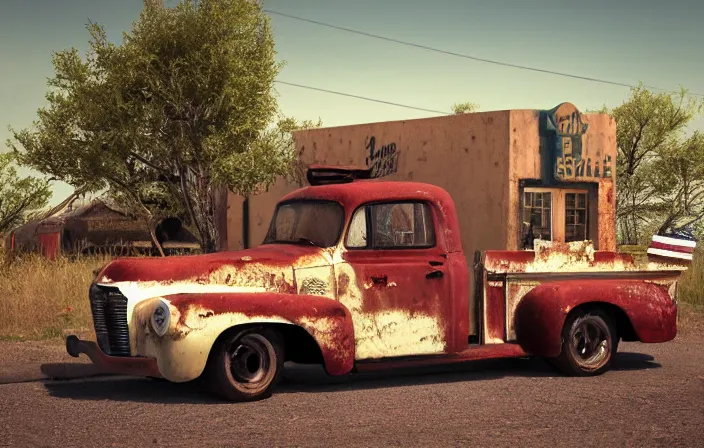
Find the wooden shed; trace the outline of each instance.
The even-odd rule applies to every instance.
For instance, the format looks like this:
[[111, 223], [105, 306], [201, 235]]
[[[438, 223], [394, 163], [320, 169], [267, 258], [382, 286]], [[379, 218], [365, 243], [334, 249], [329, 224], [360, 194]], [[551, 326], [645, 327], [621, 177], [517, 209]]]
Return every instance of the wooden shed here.
[[[8, 247], [15, 252], [40, 252], [49, 259], [54, 259], [60, 253], [69, 254], [103, 252], [120, 255], [140, 253], [154, 253], [155, 249], [149, 229], [143, 221], [131, 217], [111, 207], [99, 198], [84, 206], [73, 208], [70, 205], [63, 211], [42, 219], [28, 223], [12, 232]], [[197, 240], [181, 223], [177, 218], [170, 218], [161, 222], [157, 227], [157, 238], [166, 252], [186, 252], [196, 250], [200, 248]]]

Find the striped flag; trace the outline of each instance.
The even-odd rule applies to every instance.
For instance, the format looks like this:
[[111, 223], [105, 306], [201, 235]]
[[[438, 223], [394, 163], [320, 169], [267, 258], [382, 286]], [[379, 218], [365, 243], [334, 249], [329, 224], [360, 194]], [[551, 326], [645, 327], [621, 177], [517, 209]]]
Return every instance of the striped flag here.
[[696, 246], [696, 241], [690, 233], [680, 232], [673, 232], [662, 235], [654, 235], [647, 249], [647, 254], [659, 257], [670, 259], [674, 261], [679, 260], [691, 261], [693, 258], [693, 253]]

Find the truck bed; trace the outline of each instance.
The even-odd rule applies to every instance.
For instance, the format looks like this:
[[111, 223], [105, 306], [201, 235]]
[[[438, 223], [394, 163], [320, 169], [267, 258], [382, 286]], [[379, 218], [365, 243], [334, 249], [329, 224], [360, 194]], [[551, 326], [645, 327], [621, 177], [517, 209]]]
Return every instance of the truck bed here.
[[514, 317], [515, 311], [522, 298], [534, 288], [543, 283], [563, 281], [615, 280], [626, 281], [630, 280], [652, 282], [660, 285], [668, 290], [668, 294], [675, 300], [677, 282], [682, 272], [687, 269], [686, 264], [665, 263], [654, 258], [644, 258], [637, 263], [631, 255], [622, 253], [594, 251], [589, 242], [577, 243], [540, 247], [533, 251], [486, 251], [479, 264], [475, 266], [476, 293], [478, 298], [477, 321], [479, 325], [480, 342], [487, 344], [515, 342]]

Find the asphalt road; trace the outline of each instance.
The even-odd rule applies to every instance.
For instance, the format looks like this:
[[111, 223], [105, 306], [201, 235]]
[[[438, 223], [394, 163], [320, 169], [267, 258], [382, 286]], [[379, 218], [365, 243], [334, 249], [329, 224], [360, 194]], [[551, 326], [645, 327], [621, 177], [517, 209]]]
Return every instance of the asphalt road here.
[[110, 447], [192, 446], [386, 446], [506, 446], [599, 447], [704, 446], [704, 338], [695, 337], [658, 345], [623, 343], [613, 370], [600, 377], [583, 379], [562, 377], [540, 360], [500, 360], [449, 368], [436, 373], [419, 370], [336, 379], [327, 378], [320, 369], [292, 365], [274, 397], [257, 403], [240, 404], [222, 403], [199, 391], [196, 387], [143, 379], [108, 377], [66, 381], [40, 381], [0, 385], [0, 446]]

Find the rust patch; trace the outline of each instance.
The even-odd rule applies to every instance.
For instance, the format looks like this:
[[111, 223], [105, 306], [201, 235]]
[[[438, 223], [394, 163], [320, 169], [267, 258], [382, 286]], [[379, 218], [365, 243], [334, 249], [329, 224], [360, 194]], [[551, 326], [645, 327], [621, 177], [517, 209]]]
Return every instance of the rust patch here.
[[498, 286], [489, 286], [486, 291], [485, 321], [486, 323], [485, 335], [487, 343], [496, 343], [504, 341], [505, 322], [506, 314], [503, 283], [497, 282]]
[[338, 276], [337, 289], [337, 293], [338, 297], [340, 296], [344, 296], [347, 292], [349, 284], [349, 277], [346, 273], [342, 273]]

